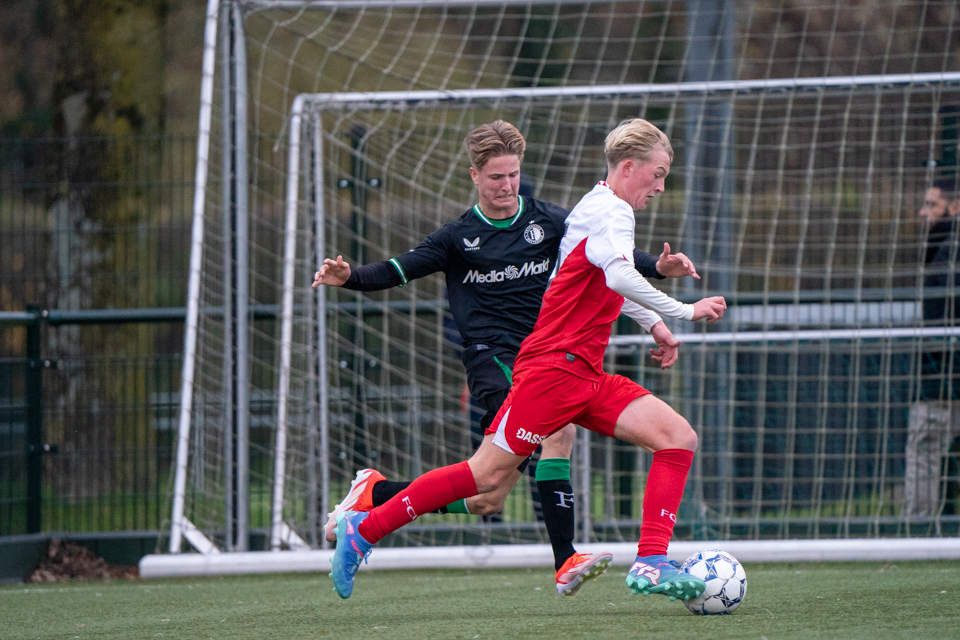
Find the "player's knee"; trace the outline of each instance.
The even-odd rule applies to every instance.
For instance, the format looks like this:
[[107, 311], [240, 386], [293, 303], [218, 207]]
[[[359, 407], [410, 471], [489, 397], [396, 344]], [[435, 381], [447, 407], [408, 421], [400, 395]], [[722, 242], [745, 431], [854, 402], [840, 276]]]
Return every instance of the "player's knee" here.
[[477, 486], [478, 494], [484, 494], [494, 492], [502, 486], [509, 478], [511, 470], [493, 470], [478, 476], [475, 473], [475, 479]]
[[676, 438], [676, 444], [674, 448], [679, 448], [692, 451], [696, 451], [698, 446], [698, 436], [696, 432], [686, 420], [681, 418], [682, 424], [676, 430], [675, 436]]
[[576, 427], [571, 424], [553, 434], [543, 441], [542, 447], [541, 458], [569, 458], [576, 440]]
[[475, 477], [478, 492], [482, 494], [490, 491], [496, 488], [496, 484], [491, 478], [487, 477], [479, 478]]
[[677, 415], [675, 420], [661, 426], [660, 436], [656, 439], [657, 443], [656, 450], [663, 449], [684, 449], [692, 451], [696, 451], [698, 444], [698, 436], [686, 419], [681, 416]]
[[683, 448], [692, 451], [696, 451], [698, 447], [698, 436], [695, 430], [686, 422], [686, 428], [684, 433], [685, 443], [681, 448]]
[[504, 504], [502, 500], [491, 499], [482, 495], [474, 498], [469, 504], [470, 514], [487, 516], [497, 514], [502, 511]]

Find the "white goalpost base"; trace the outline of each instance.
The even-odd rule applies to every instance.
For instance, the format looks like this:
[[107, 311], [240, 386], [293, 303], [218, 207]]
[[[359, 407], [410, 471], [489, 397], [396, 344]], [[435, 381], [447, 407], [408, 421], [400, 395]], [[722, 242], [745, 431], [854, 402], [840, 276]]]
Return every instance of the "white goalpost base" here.
[[[697, 551], [715, 548], [726, 550], [742, 562], [875, 561], [899, 561], [960, 559], [960, 538], [901, 538], [893, 539], [768, 540], [680, 541], [670, 543], [669, 558], [680, 561]], [[142, 578], [154, 578], [299, 572], [329, 572], [332, 550], [274, 552], [270, 551], [204, 555], [200, 554], [149, 555], [142, 558], [138, 566]], [[550, 544], [528, 545], [492, 545], [398, 548], [377, 549], [367, 564], [361, 564], [361, 570], [411, 569], [548, 568], [552, 566], [553, 557]], [[590, 544], [577, 545], [580, 552], [610, 551], [614, 557], [613, 566], [630, 566], [636, 555], [636, 543]]]

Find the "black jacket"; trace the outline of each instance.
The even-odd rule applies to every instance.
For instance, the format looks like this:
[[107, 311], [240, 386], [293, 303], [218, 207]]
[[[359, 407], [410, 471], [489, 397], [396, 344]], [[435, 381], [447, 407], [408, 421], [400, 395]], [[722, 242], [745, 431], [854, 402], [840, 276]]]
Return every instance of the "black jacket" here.
[[[924, 326], [938, 326], [953, 325], [960, 309], [959, 301], [951, 291], [960, 280], [956, 272], [957, 266], [957, 234], [958, 226], [956, 217], [935, 223], [929, 230], [925, 254], [925, 269], [923, 307]], [[944, 295], [944, 288], [949, 292]], [[948, 301], [953, 303], [948, 307]]]
[[[923, 317], [925, 326], [954, 326], [960, 310], [960, 301], [953, 293], [956, 283], [960, 281], [960, 274], [956, 273], [958, 253], [958, 221], [954, 218], [937, 223], [930, 228], [925, 251], [925, 274], [923, 286]], [[940, 337], [929, 340], [936, 348], [921, 353], [921, 364], [920, 399], [925, 401], [954, 400], [960, 399], [960, 353], [942, 349], [943, 341]], [[948, 375], [952, 368], [954, 374]]]

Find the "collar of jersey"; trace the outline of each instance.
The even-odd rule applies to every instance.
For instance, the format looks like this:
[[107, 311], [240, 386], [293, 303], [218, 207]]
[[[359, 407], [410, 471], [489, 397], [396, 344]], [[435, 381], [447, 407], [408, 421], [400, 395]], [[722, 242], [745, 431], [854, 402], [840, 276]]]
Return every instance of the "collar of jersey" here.
[[481, 210], [479, 203], [474, 206], [473, 210], [480, 219], [494, 227], [502, 229], [508, 228], [520, 217], [524, 210], [523, 197], [518, 197], [518, 210], [516, 214], [510, 218], [501, 220], [494, 220], [487, 217]]

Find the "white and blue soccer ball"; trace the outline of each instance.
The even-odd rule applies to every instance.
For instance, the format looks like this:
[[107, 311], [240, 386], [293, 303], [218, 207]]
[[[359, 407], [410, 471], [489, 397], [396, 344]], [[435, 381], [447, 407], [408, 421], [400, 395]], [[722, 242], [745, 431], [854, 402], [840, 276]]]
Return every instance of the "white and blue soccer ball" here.
[[729, 553], [716, 549], [712, 549], [694, 553], [682, 563], [681, 570], [703, 579], [706, 585], [704, 593], [695, 599], [684, 601], [685, 606], [692, 612], [698, 615], [729, 614], [738, 608], [744, 599], [747, 588], [747, 578], [742, 565]]

